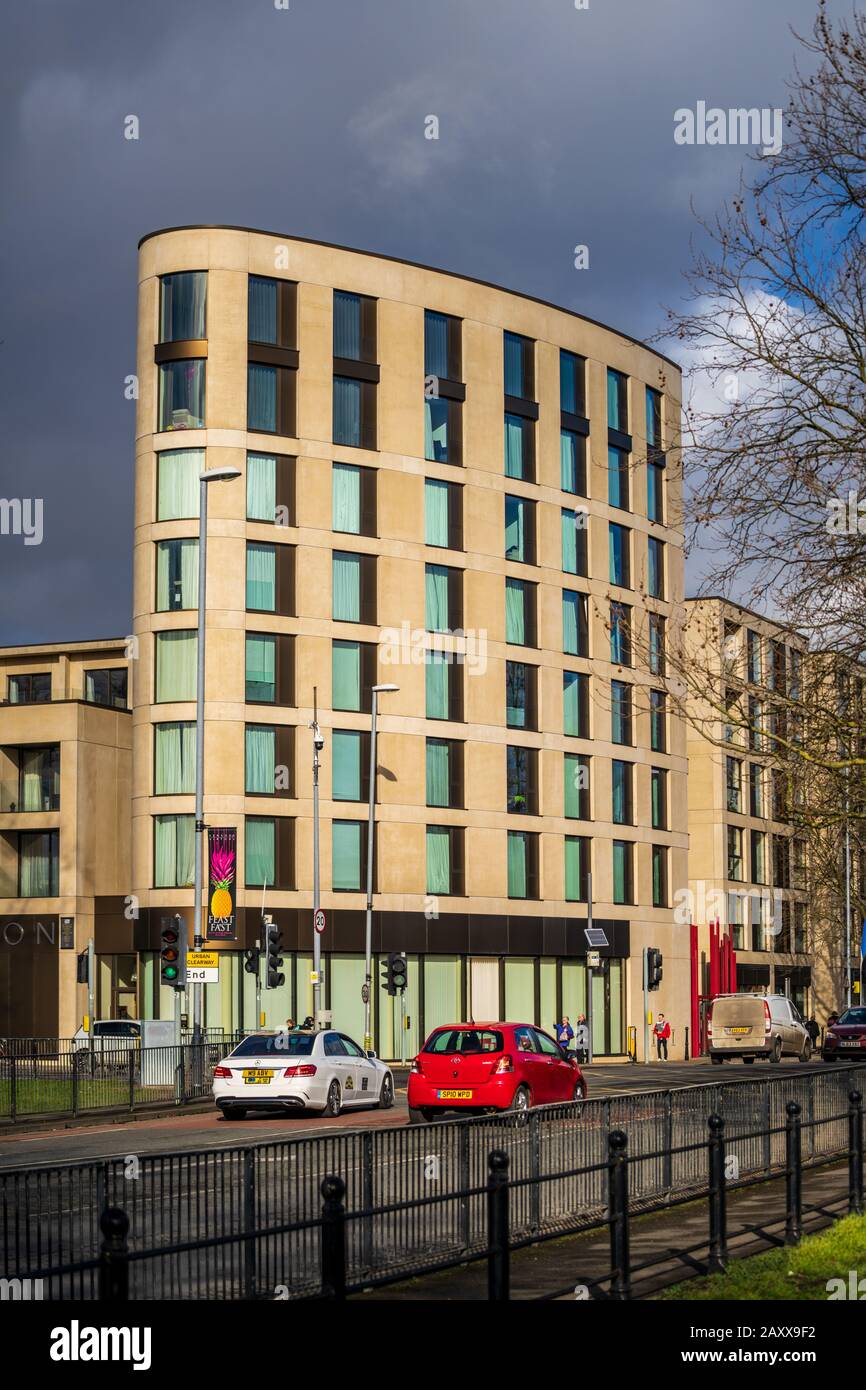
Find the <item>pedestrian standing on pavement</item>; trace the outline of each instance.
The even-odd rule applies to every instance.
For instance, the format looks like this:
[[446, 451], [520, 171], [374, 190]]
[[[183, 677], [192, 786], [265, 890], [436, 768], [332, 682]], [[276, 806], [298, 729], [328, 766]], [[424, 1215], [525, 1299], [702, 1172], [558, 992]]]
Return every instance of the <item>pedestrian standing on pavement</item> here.
[[827, 1020], [826, 1029], [828, 1030], [837, 1023], [839, 1019], [839, 1015], [836, 1011], [832, 1011], [828, 1016]]
[[668, 1060], [668, 1042], [671, 1036], [671, 1027], [664, 1014], [660, 1013], [652, 1031], [656, 1041], [658, 1060]]
[[816, 1020], [814, 1012], [810, 1017], [806, 1025], [807, 1031], [814, 1047], [817, 1043], [819, 1039], [821, 1030]]
[[587, 1062], [589, 1054], [589, 1030], [585, 1015], [581, 1013], [578, 1017], [574, 1034], [576, 1055], [578, 1062], [582, 1064]]
[[566, 1014], [562, 1019], [561, 1023], [555, 1026], [555, 1031], [556, 1039], [560, 1046], [567, 1050], [574, 1037], [574, 1031], [569, 1022], [569, 1018]]

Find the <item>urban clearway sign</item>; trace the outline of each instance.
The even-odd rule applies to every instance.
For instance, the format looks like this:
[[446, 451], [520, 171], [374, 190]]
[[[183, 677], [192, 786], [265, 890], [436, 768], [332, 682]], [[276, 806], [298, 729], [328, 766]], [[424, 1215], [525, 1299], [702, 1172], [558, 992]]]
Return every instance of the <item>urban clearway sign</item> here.
[[217, 983], [219, 978], [219, 951], [200, 951], [188, 950], [186, 960], [186, 968], [187, 981], [191, 983]]

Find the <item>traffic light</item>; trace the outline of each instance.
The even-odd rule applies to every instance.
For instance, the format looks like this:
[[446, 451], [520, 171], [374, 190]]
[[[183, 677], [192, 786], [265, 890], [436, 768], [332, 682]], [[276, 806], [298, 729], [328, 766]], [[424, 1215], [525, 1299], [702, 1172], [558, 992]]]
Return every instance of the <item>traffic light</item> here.
[[656, 948], [647, 948], [647, 987], [649, 991], [657, 990], [660, 986], [663, 976], [663, 959], [661, 951]]
[[278, 925], [267, 920], [264, 924], [264, 932], [266, 963], [266, 988], [273, 989], [283, 985], [285, 981], [285, 975], [279, 970], [283, 963], [282, 950], [282, 932]]
[[177, 989], [185, 988], [185, 949], [183, 919], [177, 916], [162, 919], [160, 939], [160, 978], [162, 983]]
[[90, 952], [86, 949], [77, 955], [77, 968], [76, 979], [79, 984], [89, 984], [89, 964], [88, 957]]
[[391, 974], [391, 956], [381, 962], [382, 977], [381, 982], [382, 988], [390, 995], [397, 993], [392, 985]]
[[407, 988], [407, 964], [405, 956], [398, 952], [392, 952], [382, 964], [382, 986], [391, 997]]
[[244, 955], [245, 959], [244, 964], [244, 970], [249, 974], [257, 975], [259, 970], [259, 963], [260, 951], [258, 947], [245, 949]]

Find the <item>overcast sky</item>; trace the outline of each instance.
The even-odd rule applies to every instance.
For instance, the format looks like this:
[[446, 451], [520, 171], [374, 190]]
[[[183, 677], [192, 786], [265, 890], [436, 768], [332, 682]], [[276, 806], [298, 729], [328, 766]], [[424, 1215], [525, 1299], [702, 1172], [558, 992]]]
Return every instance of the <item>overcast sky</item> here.
[[[134, 406], [123, 398], [123, 377], [135, 369], [136, 243], [145, 232], [180, 223], [230, 223], [329, 240], [440, 266], [556, 301], [639, 337], [651, 333], [680, 294], [694, 231], [690, 200], [709, 212], [734, 188], [745, 153], [742, 148], [675, 145], [673, 111], [682, 106], [781, 107], [796, 45], [789, 28], [810, 29], [816, 0], [592, 0], [580, 11], [573, 0], [289, 0], [285, 10], [270, 0], [23, 0], [2, 7], [5, 107], [0, 125], [3, 434], [0, 497], [44, 498], [42, 545], [25, 546], [21, 536], [0, 536], [0, 644], [123, 635], [130, 631]], [[424, 118], [434, 113], [440, 120], [440, 140], [424, 140]], [[573, 269], [573, 247], [589, 246], [590, 269]], [[124, 139], [124, 118], [139, 117], [140, 140]]]

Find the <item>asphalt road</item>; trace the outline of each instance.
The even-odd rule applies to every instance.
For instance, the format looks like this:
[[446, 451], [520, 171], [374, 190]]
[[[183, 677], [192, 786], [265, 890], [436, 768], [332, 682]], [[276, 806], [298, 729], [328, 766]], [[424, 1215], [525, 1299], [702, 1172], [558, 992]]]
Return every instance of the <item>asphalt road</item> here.
[[[395, 1106], [389, 1110], [362, 1108], [344, 1111], [337, 1119], [292, 1113], [277, 1117], [266, 1114], [253, 1115], [243, 1121], [227, 1121], [210, 1106], [157, 1119], [141, 1119], [117, 1123], [105, 1122], [74, 1128], [59, 1127], [23, 1133], [7, 1130], [0, 1141], [0, 1170], [129, 1155], [140, 1156], [236, 1147], [241, 1144], [299, 1137], [318, 1137], [341, 1130], [393, 1127], [408, 1123], [405, 1071], [395, 1070]], [[734, 1062], [718, 1068], [705, 1059], [691, 1062], [592, 1065], [585, 1070], [591, 1097], [749, 1079], [792, 1072], [799, 1075], [827, 1069], [819, 1062], [804, 1065], [789, 1059], [776, 1068], [760, 1062], [749, 1068]]]

